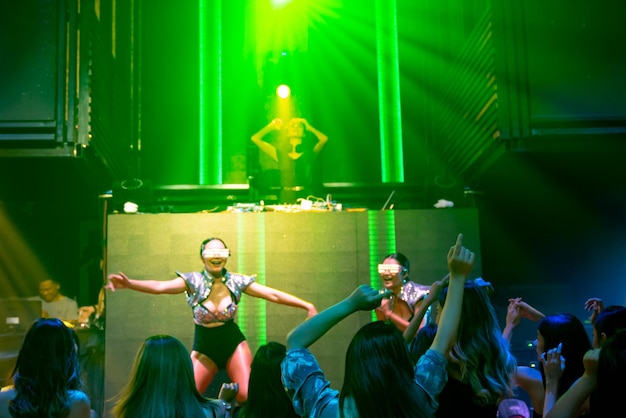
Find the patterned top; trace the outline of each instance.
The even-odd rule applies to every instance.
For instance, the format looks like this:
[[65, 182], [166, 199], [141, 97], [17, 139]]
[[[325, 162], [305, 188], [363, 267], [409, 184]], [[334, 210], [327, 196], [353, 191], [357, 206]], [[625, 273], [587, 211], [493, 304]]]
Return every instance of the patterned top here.
[[414, 312], [417, 303], [421, 300], [428, 294], [430, 287], [418, 284], [412, 281], [406, 281], [402, 286], [398, 298], [402, 300], [408, 304], [412, 312]]
[[[315, 357], [305, 348], [288, 350], [286, 355], [281, 364], [281, 368], [283, 383], [292, 401], [295, 410], [298, 415], [313, 418], [338, 418], [339, 414], [339, 391], [330, 388], [330, 383], [326, 378]], [[419, 360], [414, 370], [414, 381], [418, 389], [417, 393], [421, 400], [424, 416], [433, 416], [438, 407], [438, 397], [446, 384], [448, 379], [446, 368], [447, 361], [438, 351], [428, 350]], [[346, 416], [357, 417], [356, 406], [347, 399], [343, 409]]]
[[216, 322], [223, 322], [234, 319], [237, 309], [237, 305], [241, 298], [243, 292], [249, 285], [255, 281], [257, 275], [244, 275], [236, 273], [231, 273], [224, 269], [224, 273], [221, 279], [229, 290], [233, 301], [227, 308], [222, 311], [216, 312], [209, 311], [203, 304], [209, 296], [212, 289], [215, 278], [209, 274], [204, 269], [202, 272], [176, 273], [179, 277], [184, 279], [187, 285], [186, 298], [188, 303], [192, 308], [195, 322], [199, 324], [206, 324]]

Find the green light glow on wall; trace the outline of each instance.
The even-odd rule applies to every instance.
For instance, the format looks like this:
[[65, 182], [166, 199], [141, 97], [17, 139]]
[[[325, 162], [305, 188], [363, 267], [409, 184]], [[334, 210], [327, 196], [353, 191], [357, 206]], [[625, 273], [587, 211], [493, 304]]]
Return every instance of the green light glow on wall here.
[[[130, 35], [131, 39], [130, 46], [130, 63], [131, 67], [130, 76], [130, 92], [129, 92], [131, 104], [131, 128], [136, 136], [136, 146], [135, 153], [139, 154], [142, 149], [142, 99], [141, 95], [142, 75], [142, 52], [141, 48], [142, 44], [142, 14], [136, 12], [141, 9], [143, 1], [139, 0], [136, 2], [132, 0], [130, 9], [131, 15], [131, 24]], [[139, 178], [140, 172], [135, 172], [130, 174]], [[116, 1], [112, 4], [116, 7]], [[113, 14], [116, 14], [115, 8]], [[137, 25], [135, 28], [135, 21]]]
[[382, 182], [404, 182], [401, 111], [400, 96], [400, 85], [396, 12], [396, 0], [376, 0], [376, 37], [379, 107], [381, 164], [381, 174]]
[[[223, 121], [222, 70], [222, 0], [200, 0], [199, 5], [199, 122], [199, 184], [222, 184]], [[212, 19], [211, 24], [207, 24], [207, 3], [212, 5]], [[211, 31], [210, 37], [213, 41], [211, 45], [207, 45], [207, 26]], [[207, 101], [213, 99], [212, 105], [208, 108]], [[209, 136], [209, 123], [213, 127]]]
[[[395, 211], [385, 211], [381, 212], [375, 211], [368, 211], [368, 237], [369, 249], [370, 271], [370, 285], [373, 289], [381, 287], [380, 278], [378, 271], [378, 265], [380, 261], [381, 254], [386, 254], [396, 252], [395, 215]], [[372, 312], [372, 320], [376, 320], [375, 312]]]
[[253, 42], [254, 48], [261, 57], [266, 57], [268, 53], [278, 54], [283, 51], [305, 51], [308, 47], [308, 34], [309, 22], [313, 12], [318, 6], [314, 2], [306, 1], [284, 1], [280, 2], [272, 1], [257, 1], [252, 3], [254, 12], [254, 21], [251, 27], [255, 29]]
[[[236, 214], [237, 217], [238, 231], [245, 231], [245, 233], [239, 233], [237, 237], [238, 243], [238, 269], [245, 274], [251, 274], [247, 272], [253, 272], [257, 273], [256, 282], [263, 285], [266, 285], [266, 270], [265, 247], [264, 245], [266, 236], [265, 231], [265, 221], [264, 216], [260, 218], [256, 216], [253, 218], [245, 213]], [[258, 298], [248, 298], [245, 303], [238, 304], [238, 323], [244, 335], [248, 334], [247, 330], [254, 326], [258, 341], [258, 347], [267, 343], [267, 314], [266, 307], [267, 303], [264, 299]], [[246, 315], [246, 306], [250, 306], [254, 311], [254, 315]], [[256, 229], [256, 233], [253, 233], [254, 229]]]

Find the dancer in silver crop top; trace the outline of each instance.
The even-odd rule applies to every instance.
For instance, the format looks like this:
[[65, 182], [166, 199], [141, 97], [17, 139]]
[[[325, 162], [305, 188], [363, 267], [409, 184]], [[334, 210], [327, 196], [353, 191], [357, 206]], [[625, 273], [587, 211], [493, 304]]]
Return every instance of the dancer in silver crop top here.
[[[385, 256], [382, 262], [378, 267], [379, 274], [385, 290], [392, 290], [391, 297], [382, 301], [381, 306], [376, 309], [376, 315], [378, 320], [386, 320], [392, 323], [403, 332], [406, 329], [411, 319], [421, 306], [423, 300], [429, 291], [430, 287], [410, 281], [408, 277], [410, 265], [408, 258], [404, 254], [396, 252]], [[425, 324], [426, 318], [420, 326], [420, 328]]]
[[231, 380], [239, 385], [237, 400], [240, 404], [246, 402], [252, 354], [245, 337], [233, 319], [237, 311], [237, 306], [243, 294], [260, 298], [280, 304], [305, 309], [309, 318], [317, 313], [315, 305], [285, 292], [256, 283], [254, 275], [245, 275], [227, 272], [225, 266], [231, 252], [220, 238], [210, 238], [201, 243], [200, 254], [204, 267], [202, 272], [176, 273], [177, 277], [167, 281], [151, 280], [131, 280], [124, 273], [110, 274], [106, 288], [110, 290], [125, 288], [153, 294], [174, 294], [185, 293], [187, 301], [192, 309], [195, 326], [194, 342], [191, 356], [197, 388], [200, 393], [204, 393], [219, 370], [226, 368]]

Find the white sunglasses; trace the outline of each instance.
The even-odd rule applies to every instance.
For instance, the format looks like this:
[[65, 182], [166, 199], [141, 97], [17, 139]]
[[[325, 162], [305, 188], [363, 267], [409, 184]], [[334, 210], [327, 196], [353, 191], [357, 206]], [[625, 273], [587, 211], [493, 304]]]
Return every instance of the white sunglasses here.
[[389, 274], [398, 273], [402, 272], [406, 270], [403, 266], [395, 264], [378, 264], [378, 273], [381, 274], [385, 274], [385, 273]]
[[230, 250], [225, 248], [221, 249], [222, 248], [205, 248], [202, 252], [202, 257], [206, 259], [207, 258], [228, 258], [230, 255]]

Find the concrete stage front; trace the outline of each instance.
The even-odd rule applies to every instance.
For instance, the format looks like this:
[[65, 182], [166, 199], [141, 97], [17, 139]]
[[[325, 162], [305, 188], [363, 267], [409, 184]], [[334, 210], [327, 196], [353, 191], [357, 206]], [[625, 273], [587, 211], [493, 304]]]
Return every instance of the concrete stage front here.
[[[227, 267], [230, 271], [258, 275], [258, 282], [291, 293], [314, 303], [319, 311], [332, 305], [346, 296], [360, 284], [380, 285], [376, 266], [388, 252], [399, 251], [408, 256], [411, 262], [410, 279], [423, 284], [430, 284], [447, 274], [446, 254], [459, 232], [464, 233], [464, 244], [478, 255], [472, 277], [482, 276], [477, 210], [473, 209], [408, 210], [350, 212], [250, 213], [134, 214], [113, 214], [108, 216], [107, 273], [123, 272], [131, 278], [165, 280], [175, 277], [175, 272], [199, 271], [203, 268], [198, 248], [205, 238], [221, 237], [232, 251]], [[110, 416], [114, 397], [128, 380], [131, 366], [138, 348], [145, 338], [157, 334], [169, 334], [179, 338], [190, 350], [193, 337], [192, 315], [184, 295], [151, 295], [125, 290], [107, 293], [105, 382], [106, 416]], [[307, 316], [303, 310], [279, 305], [244, 295], [236, 319], [247, 337], [253, 352], [267, 341], [285, 342], [286, 334]], [[333, 386], [338, 389], [342, 385], [345, 351], [356, 330], [373, 318], [370, 313], [362, 312], [347, 318], [311, 347], [311, 351], [316, 355]]]

